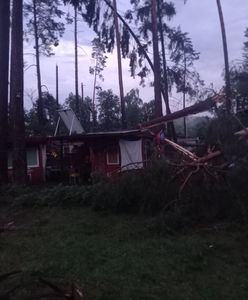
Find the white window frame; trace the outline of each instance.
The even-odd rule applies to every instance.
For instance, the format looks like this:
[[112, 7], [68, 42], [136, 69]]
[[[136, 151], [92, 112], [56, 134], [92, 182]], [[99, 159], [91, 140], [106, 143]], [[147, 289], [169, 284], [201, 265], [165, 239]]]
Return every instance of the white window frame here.
[[[29, 148], [31, 149], [35, 148], [36, 152], [37, 164], [33, 165], [28, 165], [28, 161], [27, 164], [27, 168], [32, 168], [39, 167], [40, 166], [39, 161], [39, 152], [38, 147], [31, 147], [33, 148]], [[27, 147], [26, 154], [28, 149]]]
[[116, 146], [117, 152], [117, 162], [114, 163], [109, 161], [109, 151], [107, 148], [107, 154], [106, 152], [107, 156], [106, 154], [107, 158], [107, 165], [119, 165], [120, 163], [120, 155], [119, 151], [118, 146]]
[[[33, 165], [28, 165], [28, 161], [27, 164], [27, 168], [33, 168], [38, 167], [40, 166], [39, 161], [39, 152], [38, 147], [31, 147], [33, 148], [29, 148], [31, 149], [35, 148], [36, 152], [37, 164]], [[12, 162], [12, 166], [8, 166], [9, 171], [10, 170], [13, 169], [13, 160]], [[26, 151], [26, 156], [27, 154], [27, 152], [28, 148]]]

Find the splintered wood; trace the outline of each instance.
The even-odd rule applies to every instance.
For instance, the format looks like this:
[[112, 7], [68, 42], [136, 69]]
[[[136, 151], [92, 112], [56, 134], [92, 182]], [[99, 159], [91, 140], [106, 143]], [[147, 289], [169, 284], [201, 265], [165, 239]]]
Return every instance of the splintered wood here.
[[176, 173], [173, 180], [179, 177], [183, 178], [182, 179], [182, 183], [179, 189], [179, 199], [182, 192], [186, 186], [189, 182], [192, 176], [196, 174], [200, 171], [203, 171], [205, 175], [217, 181], [218, 179], [223, 177], [223, 173], [228, 165], [222, 161], [219, 163], [222, 152], [218, 150], [216, 151], [209, 150], [207, 154], [199, 158], [197, 155], [181, 146], [176, 143], [171, 141], [167, 139], [163, 139], [164, 143], [168, 144], [182, 156], [181, 160], [176, 162], [168, 162], [172, 165], [176, 167]]

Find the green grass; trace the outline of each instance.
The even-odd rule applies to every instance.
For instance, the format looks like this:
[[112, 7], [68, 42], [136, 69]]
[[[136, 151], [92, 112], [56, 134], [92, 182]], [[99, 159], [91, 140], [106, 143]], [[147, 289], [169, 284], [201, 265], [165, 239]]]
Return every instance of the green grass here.
[[227, 226], [209, 229], [203, 228], [184, 233], [171, 235], [159, 232], [156, 221], [143, 217], [94, 213], [90, 210], [81, 208], [73, 209], [45, 208], [47, 209], [31, 209], [19, 211], [9, 215], [8, 220], [15, 220], [15, 230], [0, 233], [0, 273], [21, 269], [23, 273], [14, 277], [9, 283], [0, 284], [0, 292], [9, 284], [22, 283], [23, 295], [29, 290], [35, 289], [37, 284], [34, 280], [38, 275], [55, 282], [76, 282], [83, 287], [86, 300], [97, 299], [101, 300], [124, 299], [145, 299], [149, 300], [162, 299], [218, 300], [223, 299], [248, 299], [248, 229], [244, 227], [238, 228]]

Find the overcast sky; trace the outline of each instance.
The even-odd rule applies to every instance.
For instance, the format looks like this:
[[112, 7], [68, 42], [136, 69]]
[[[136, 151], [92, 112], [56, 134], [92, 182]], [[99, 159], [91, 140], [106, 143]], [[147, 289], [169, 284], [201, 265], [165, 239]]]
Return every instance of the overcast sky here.
[[[195, 49], [200, 52], [200, 58], [195, 67], [208, 86], [211, 82], [215, 88], [219, 89], [223, 83], [222, 75], [224, 63], [223, 60], [223, 50], [217, 9], [216, 4], [216, 0], [188, 0], [185, 6], [183, 0], [175, 0], [177, 14], [172, 22], [173, 26], [181, 26], [182, 31], [188, 32], [193, 42]], [[55, 95], [55, 67], [57, 63], [59, 67], [59, 76], [60, 88], [59, 93], [60, 103], [63, 103], [70, 92], [74, 92], [74, 49], [72, 28], [68, 27], [65, 35], [56, 49], [53, 57], [41, 59], [42, 82], [48, 89], [51, 93]], [[222, 0], [222, 6], [225, 19], [230, 62], [241, 59], [245, 28], [248, 27], [248, 0]], [[91, 41], [95, 36], [85, 23], [79, 22], [79, 81], [84, 83], [84, 95], [92, 97], [93, 89], [93, 76], [89, 74], [89, 67], [94, 66], [94, 62], [91, 58]], [[123, 60], [124, 89], [126, 94], [131, 88], [139, 88], [141, 98], [145, 101], [153, 100], [153, 89], [149, 86], [142, 88], [139, 84], [139, 78], [131, 79], [129, 71], [129, 60]], [[105, 79], [103, 83], [99, 82], [104, 89], [112, 89], [118, 95], [117, 59], [115, 51], [108, 59], [107, 67], [103, 74]], [[30, 67], [25, 73], [25, 106], [30, 108], [31, 104], [30, 97], [26, 96], [31, 92], [37, 96], [35, 67]], [[173, 110], [181, 108], [179, 102], [181, 95], [177, 94], [173, 95], [172, 102]], [[122, 15], [126, 8], [127, 0], [117, 0], [119, 11]], [[25, 60], [28, 66], [34, 64], [34, 56], [25, 54]], [[27, 53], [34, 52], [31, 45], [25, 47], [24, 52]], [[152, 74], [148, 80], [152, 81]]]

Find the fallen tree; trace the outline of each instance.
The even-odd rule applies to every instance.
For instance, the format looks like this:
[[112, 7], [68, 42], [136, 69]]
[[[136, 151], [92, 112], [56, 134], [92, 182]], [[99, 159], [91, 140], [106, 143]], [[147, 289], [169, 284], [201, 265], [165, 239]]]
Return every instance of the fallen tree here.
[[217, 94], [217, 95], [195, 104], [186, 108], [164, 116], [159, 118], [154, 119], [148, 122], [141, 124], [140, 127], [146, 129], [157, 127], [165, 123], [170, 122], [177, 119], [188, 116], [189, 115], [195, 114], [207, 111], [214, 107], [218, 103], [223, 102], [225, 98], [225, 95], [221, 94]]

